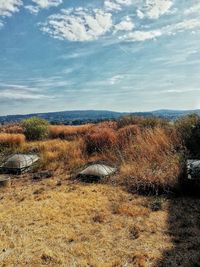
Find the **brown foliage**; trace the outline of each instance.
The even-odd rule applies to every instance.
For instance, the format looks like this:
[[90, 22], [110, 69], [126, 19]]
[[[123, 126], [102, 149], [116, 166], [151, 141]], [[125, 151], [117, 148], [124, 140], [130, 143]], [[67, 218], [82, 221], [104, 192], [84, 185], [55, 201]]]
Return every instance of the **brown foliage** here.
[[140, 127], [136, 125], [130, 125], [119, 129], [117, 133], [119, 147], [122, 148], [127, 145], [131, 142], [134, 142], [135, 136], [140, 133]]
[[103, 152], [106, 150], [114, 148], [115, 145], [117, 141], [117, 136], [115, 132], [115, 131], [110, 128], [106, 127], [104, 127], [96, 126], [92, 128], [84, 138], [87, 153], [90, 154], [91, 154], [95, 152]]

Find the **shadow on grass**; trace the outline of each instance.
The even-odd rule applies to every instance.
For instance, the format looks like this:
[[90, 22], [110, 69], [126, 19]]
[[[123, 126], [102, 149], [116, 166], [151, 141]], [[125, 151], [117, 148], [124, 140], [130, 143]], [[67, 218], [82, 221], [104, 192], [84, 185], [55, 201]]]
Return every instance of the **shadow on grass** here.
[[[171, 198], [168, 213], [168, 233], [170, 236], [174, 247], [170, 250], [165, 252], [162, 259], [157, 266], [162, 267], [200, 267], [200, 192], [200, 185], [199, 188], [186, 188], [187, 192], [187, 195], [178, 196]], [[188, 195], [188, 190], [190, 192]]]

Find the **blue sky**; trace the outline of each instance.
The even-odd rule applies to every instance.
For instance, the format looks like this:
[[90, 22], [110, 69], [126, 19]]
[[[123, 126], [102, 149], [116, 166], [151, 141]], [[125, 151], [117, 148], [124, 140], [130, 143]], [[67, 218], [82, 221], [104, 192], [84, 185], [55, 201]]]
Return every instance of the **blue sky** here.
[[200, 2], [196, 0], [58, 0], [0, 0], [0, 115], [83, 109], [103, 109], [119, 111], [142, 111], [160, 109], [191, 109], [200, 108]]

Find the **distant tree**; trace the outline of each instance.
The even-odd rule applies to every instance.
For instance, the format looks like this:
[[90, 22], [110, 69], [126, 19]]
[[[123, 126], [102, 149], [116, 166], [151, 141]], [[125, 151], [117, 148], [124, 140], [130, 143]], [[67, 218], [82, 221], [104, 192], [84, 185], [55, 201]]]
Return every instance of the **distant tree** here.
[[48, 137], [49, 129], [49, 125], [48, 121], [45, 120], [41, 118], [37, 117], [32, 117], [27, 119], [26, 119], [21, 122], [21, 124], [24, 129], [24, 133], [28, 141], [29, 140], [40, 140], [44, 139]]

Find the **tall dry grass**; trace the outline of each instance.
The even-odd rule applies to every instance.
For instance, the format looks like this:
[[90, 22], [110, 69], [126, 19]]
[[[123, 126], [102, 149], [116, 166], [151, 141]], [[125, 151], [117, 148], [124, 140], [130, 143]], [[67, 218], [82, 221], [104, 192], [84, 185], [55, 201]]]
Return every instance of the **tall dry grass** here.
[[91, 124], [87, 124], [85, 125], [76, 126], [60, 125], [51, 125], [49, 128], [49, 130], [50, 138], [59, 138], [69, 140], [74, 139], [87, 133], [92, 126]]
[[179, 176], [181, 172], [181, 166], [180, 162], [181, 156], [175, 149], [177, 141], [173, 132], [171, 133], [167, 132], [166, 130], [159, 127], [152, 129], [146, 129], [142, 132], [134, 137], [135, 139], [133, 143], [129, 143], [122, 151], [122, 157], [123, 161], [121, 166], [120, 175], [119, 179], [121, 183], [127, 186], [130, 191], [144, 191], [149, 190], [157, 192], [161, 189], [167, 191], [171, 189], [178, 187], [179, 181]]
[[106, 150], [110, 150], [114, 149], [115, 146], [117, 141], [117, 135], [115, 131], [111, 128], [104, 124], [99, 124], [99, 125], [92, 127], [84, 137], [84, 139], [85, 147], [86, 151], [89, 155], [93, 153], [102, 153], [106, 151]]
[[9, 125], [4, 125], [0, 127], [0, 133], [4, 133], [15, 134], [22, 134], [24, 133], [24, 129], [18, 124], [7, 124]]
[[32, 152], [37, 153], [40, 157], [40, 169], [46, 169], [55, 171], [64, 172], [72, 171], [79, 167], [80, 165], [85, 164], [87, 159], [83, 153], [84, 149], [83, 148], [83, 142], [80, 138], [75, 141], [69, 141], [57, 139], [52, 140], [30, 142], [24, 143], [22, 147], [20, 148], [20, 152], [26, 153], [27, 152]]
[[18, 146], [24, 143], [25, 141], [25, 136], [22, 134], [12, 134], [4, 133], [0, 133], [0, 146], [7, 146], [9, 147], [14, 146]]

